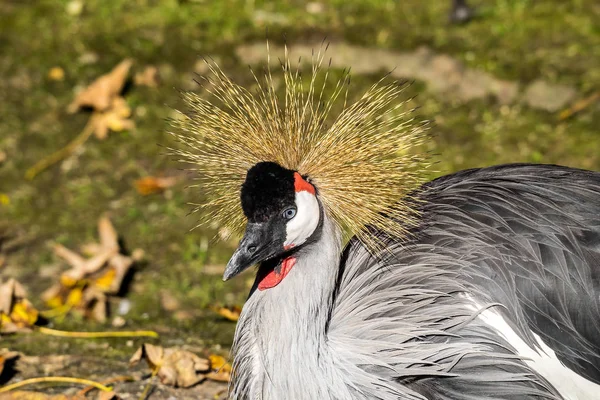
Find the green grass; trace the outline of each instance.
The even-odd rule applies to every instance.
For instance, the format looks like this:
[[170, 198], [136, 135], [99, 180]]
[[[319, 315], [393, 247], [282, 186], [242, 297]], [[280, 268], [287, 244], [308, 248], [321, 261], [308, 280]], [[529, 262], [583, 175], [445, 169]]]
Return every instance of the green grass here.
[[[600, 26], [600, 8], [594, 0], [555, 1], [473, 0], [480, 16], [466, 26], [449, 26], [447, 20], [449, 1], [421, 1], [332, 0], [323, 3], [322, 13], [308, 14], [304, 1], [176, 0], [88, 0], [79, 16], [66, 12], [70, 1], [3, 2], [0, 7], [0, 149], [9, 157], [0, 167], [0, 192], [9, 195], [10, 205], [0, 207], [0, 219], [35, 238], [25, 249], [11, 255], [4, 272], [26, 281], [34, 301], [51, 280], [38, 278], [38, 270], [57, 261], [48, 245], [53, 240], [74, 248], [96, 238], [96, 219], [107, 210], [128, 247], [146, 249], [148, 261], [138, 273], [130, 295], [134, 307], [127, 317], [130, 328], [163, 329], [167, 340], [192, 334], [230, 344], [233, 324], [225, 323], [206, 309], [213, 302], [243, 302], [248, 288], [243, 278], [224, 285], [218, 276], [204, 274], [203, 265], [225, 263], [234, 243], [211, 243], [206, 252], [198, 246], [203, 239], [214, 237], [215, 229], [198, 229], [189, 233], [197, 218], [189, 215], [189, 203], [201, 200], [200, 188], [183, 189], [192, 182], [190, 177], [164, 194], [143, 197], [136, 193], [132, 181], [147, 175], [182, 174], [181, 167], [164, 155], [164, 147], [173, 144], [164, 121], [180, 103], [176, 89], [190, 87], [194, 65], [203, 54], [218, 57], [224, 69], [242, 83], [251, 81], [246, 67], [235, 58], [235, 46], [269, 37], [273, 42], [320, 42], [324, 37], [357, 45], [407, 51], [424, 45], [463, 61], [468, 66], [525, 84], [537, 79], [572, 85], [582, 95], [598, 89], [600, 78]], [[428, 149], [439, 155], [433, 176], [465, 168], [507, 162], [547, 162], [600, 170], [600, 117], [597, 104], [563, 123], [556, 116], [518, 104], [504, 107], [489, 99], [461, 104], [450, 96], [439, 98], [417, 82], [406, 94], [417, 94], [423, 117], [435, 120], [434, 139]], [[112, 134], [103, 142], [91, 138], [80, 154], [46, 171], [32, 182], [24, 180], [24, 171], [38, 160], [65, 145], [83, 129], [89, 114], [68, 115], [65, 110], [78, 86], [84, 86], [128, 56], [136, 59], [136, 69], [151, 63], [158, 66], [162, 76], [161, 89], [134, 87], [125, 95], [134, 112], [136, 131]], [[159, 307], [158, 292], [163, 289], [172, 292], [187, 310], [199, 311], [199, 317], [190, 321], [176, 321]], [[380, 77], [359, 75], [353, 79], [352, 93], [359, 93]], [[36, 340], [13, 337], [6, 345], [34, 352]], [[49, 81], [48, 70], [56, 65], [65, 70], [64, 82]], [[82, 321], [67, 321], [65, 327], [74, 329], [109, 328], [91, 327]], [[44, 351], [61, 352], [57, 345]]]

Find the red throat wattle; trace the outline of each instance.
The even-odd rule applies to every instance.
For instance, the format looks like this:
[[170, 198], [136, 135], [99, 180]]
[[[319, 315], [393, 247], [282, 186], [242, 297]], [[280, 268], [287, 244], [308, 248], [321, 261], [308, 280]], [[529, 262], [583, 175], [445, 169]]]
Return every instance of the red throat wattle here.
[[281, 268], [279, 273], [274, 269], [261, 280], [258, 286], [258, 290], [264, 290], [272, 288], [276, 286], [284, 279], [295, 264], [297, 258], [293, 257], [288, 257], [282, 261]]

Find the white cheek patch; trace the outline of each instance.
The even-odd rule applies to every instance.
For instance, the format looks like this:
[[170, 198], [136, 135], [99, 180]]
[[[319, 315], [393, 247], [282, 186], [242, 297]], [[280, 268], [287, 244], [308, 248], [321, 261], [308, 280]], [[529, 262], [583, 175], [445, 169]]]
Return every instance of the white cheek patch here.
[[286, 223], [286, 239], [284, 244], [285, 248], [301, 245], [310, 237], [318, 225], [320, 217], [319, 205], [315, 195], [307, 191], [303, 190], [295, 193], [295, 201], [297, 209], [296, 216]]

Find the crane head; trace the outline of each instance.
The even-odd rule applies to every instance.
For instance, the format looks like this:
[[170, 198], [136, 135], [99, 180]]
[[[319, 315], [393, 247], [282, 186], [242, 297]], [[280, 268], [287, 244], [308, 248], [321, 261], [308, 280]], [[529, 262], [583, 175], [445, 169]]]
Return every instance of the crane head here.
[[[315, 187], [297, 172], [283, 167], [273, 162], [259, 162], [248, 170], [245, 180], [241, 188], [241, 205], [247, 220], [245, 233], [237, 249], [227, 265], [223, 279], [227, 280], [251, 266], [297, 250], [318, 233], [320, 227], [322, 208], [317, 198]], [[276, 274], [273, 286], [279, 283], [285, 276], [291, 267], [288, 262], [285, 272]]]
[[310, 80], [302, 72], [306, 65], [292, 66], [292, 59], [285, 48], [281, 60], [280, 80], [270, 69], [269, 56], [265, 73], [254, 73], [256, 90], [250, 90], [236, 83], [212, 61], [206, 60], [209, 71], [202, 84], [206, 93], [201, 95], [194, 91], [182, 93], [187, 109], [171, 120], [174, 135], [183, 146], [172, 151], [180, 160], [189, 163], [197, 179], [197, 186], [202, 188], [203, 201], [196, 206], [200, 225], [218, 226], [221, 238], [246, 233], [239, 248], [231, 260], [224, 277], [227, 280], [253, 264], [260, 264], [259, 275], [269, 270], [270, 266], [290, 258], [317, 237], [328, 221], [341, 234], [340, 243], [355, 236], [374, 252], [381, 250], [378, 236], [369, 233], [374, 229], [393, 237], [404, 237], [418, 222], [418, 189], [428, 175], [429, 152], [425, 152], [428, 124], [413, 115], [413, 109], [406, 107], [403, 91], [407, 84], [383, 78], [355, 100], [348, 97], [349, 71], [344, 71], [337, 82], [327, 66], [324, 47], [312, 57]]

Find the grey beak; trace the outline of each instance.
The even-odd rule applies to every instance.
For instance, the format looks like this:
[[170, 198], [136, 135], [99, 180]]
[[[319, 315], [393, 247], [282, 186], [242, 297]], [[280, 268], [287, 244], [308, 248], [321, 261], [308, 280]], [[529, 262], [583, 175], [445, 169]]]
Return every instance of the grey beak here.
[[222, 279], [226, 281], [239, 274], [248, 268], [264, 260], [260, 258], [265, 252], [265, 246], [269, 240], [266, 231], [266, 224], [258, 223], [248, 223], [244, 236], [237, 249], [232, 256], [227, 265]]

